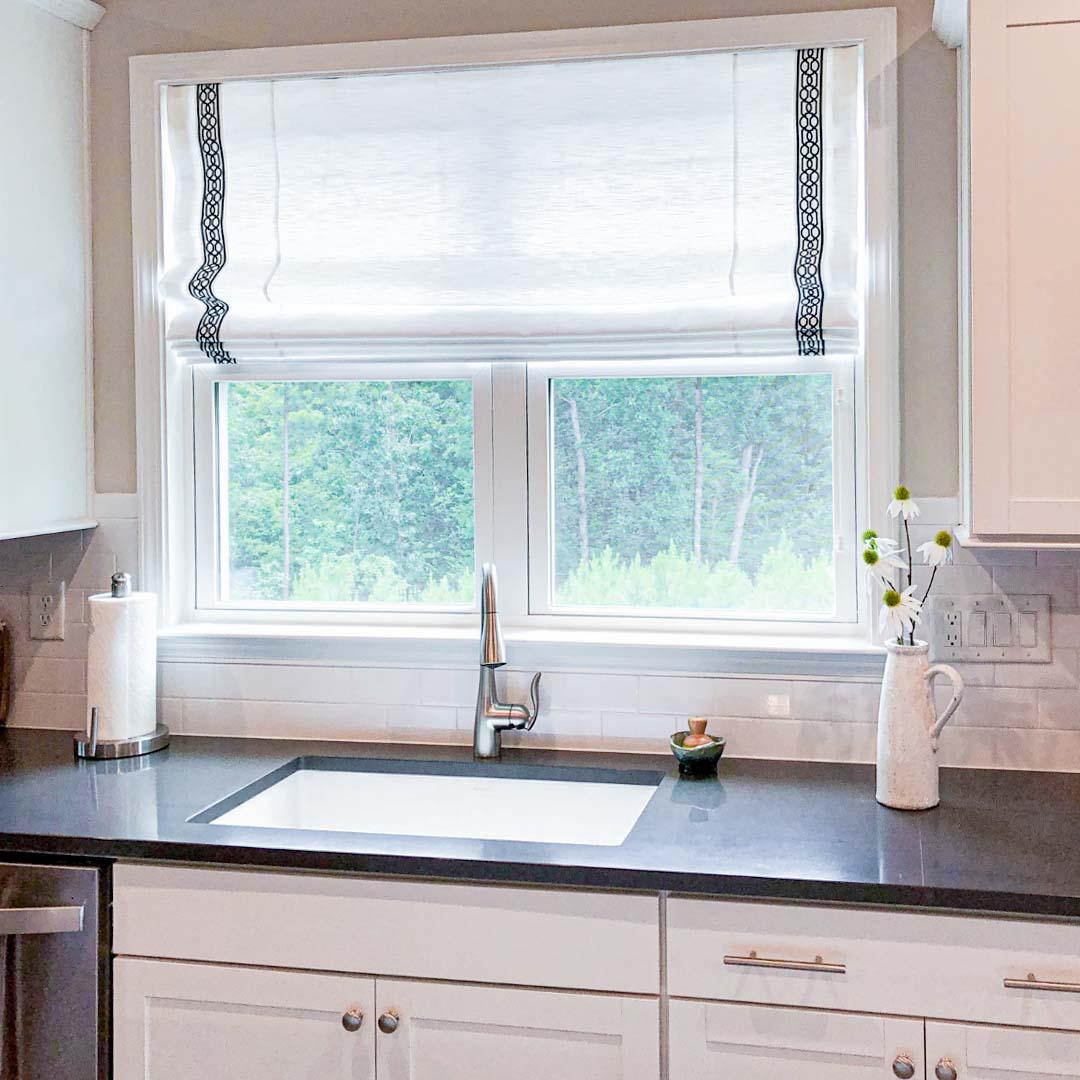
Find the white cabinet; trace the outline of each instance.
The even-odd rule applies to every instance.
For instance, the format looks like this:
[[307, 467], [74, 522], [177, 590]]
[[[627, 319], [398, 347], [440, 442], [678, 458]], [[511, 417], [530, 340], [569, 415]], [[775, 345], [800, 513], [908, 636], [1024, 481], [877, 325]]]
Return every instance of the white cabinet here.
[[383, 979], [118, 957], [115, 963], [114, 1080], [188, 1080], [219, 1077], [234, 1080], [389, 1080], [504, 1080], [657, 1080], [659, 1074], [658, 1005], [655, 999]]
[[654, 999], [377, 979], [376, 994], [380, 1015], [392, 1011], [400, 1018], [396, 1032], [377, 1035], [377, 1074], [380, 1080], [560, 1080], [656, 1080], [660, 1074], [658, 1002]]
[[927, 1078], [970, 1080], [1036, 1080], [1052, 1077], [1062, 1080], [1080, 1077], [1080, 1033], [1046, 1030], [931, 1022], [926, 1023]]
[[1080, 24], [1075, 3], [1063, 0], [938, 0], [935, 22], [947, 43], [960, 45], [959, 66], [961, 133], [961, 397], [963, 409], [963, 502], [961, 539], [968, 543], [1080, 546], [1080, 343], [1076, 331], [1076, 283], [1080, 262], [1080, 121], [1075, 105], [1080, 98]]
[[921, 1020], [770, 1006], [690, 1001], [673, 1001], [670, 1014], [670, 1080], [771, 1080], [783, 1076], [798, 1076], [800, 1080], [885, 1080], [899, 1075], [924, 1080], [924, 1028]]
[[0, 113], [0, 133], [5, 163], [0, 175], [0, 323], [4, 328], [3, 356], [0, 360], [0, 539], [91, 526], [89, 500], [89, 342], [88, 338], [89, 228], [85, 102], [86, 36], [104, 10], [88, 0], [10, 0], [0, 8], [0, 97], [7, 105]]
[[[343, 976], [119, 958], [114, 963], [114, 1080], [344, 1080], [374, 1080], [375, 992], [373, 979]], [[347, 1030], [342, 1018], [355, 1016], [361, 1020], [358, 1030]]]
[[657, 897], [334, 875], [123, 864], [114, 867], [114, 1080], [655, 1080], [776, 1080], [1007, 1080], [1080, 1079], [1080, 922], [669, 896], [660, 912]]

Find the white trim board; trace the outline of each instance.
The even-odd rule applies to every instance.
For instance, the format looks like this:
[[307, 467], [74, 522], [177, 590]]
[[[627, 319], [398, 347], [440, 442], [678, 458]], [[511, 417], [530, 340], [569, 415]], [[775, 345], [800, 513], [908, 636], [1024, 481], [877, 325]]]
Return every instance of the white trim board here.
[[[440, 66], [519, 63], [611, 55], [658, 54], [799, 44], [811, 40], [823, 45], [875, 40], [891, 46], [895, 60], [896, 12], [891, 8], [646, 23], [617, 26], [459, 36], [134, 56], [130, 60], [132, 86], [181, 85], [216, 80], [346, 74], [374, 70], [391, 71]], [[894, 70], [885, 54], [867, 58], [872, 76]]]
[[105, 14], [105, 8], [91, 0], [25, 0], [29, 3], [53, 15], [88, 31], [93, 30]]
[[[679, 674], [719, 676], [862, 679], [880, 680], [885, 651], [860, 639], [771, 639], [759, 642], [748, 636], [720, 640], [682, 635], [680, 641], [663, 634], [651, 640], [586, 640], [558, 635], [526, 632], [520, 635], [505, 634], [514, 669], [619, 674]], [[476, 627], [451, 632], [381, 633], [349, 632], [349, 628], [289, 628], [271, 633], [253, 626], [195, 626], [158, 633], [158, 660], [175, 662], [311, 664], [338, 667], [432, 667], [474, 670], [476, 661]]]
[[93, 503], [94, 515], [99, 519], [137, 519], [139, 515], [139, 500], [137, 494], [124, 492], [106, 493], [98, 492], [94, 494]]

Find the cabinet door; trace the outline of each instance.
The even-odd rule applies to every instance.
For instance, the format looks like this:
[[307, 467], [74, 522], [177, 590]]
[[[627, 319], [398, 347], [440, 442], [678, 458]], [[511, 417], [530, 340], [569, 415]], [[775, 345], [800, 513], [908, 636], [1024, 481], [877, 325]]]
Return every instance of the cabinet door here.
[[0, 45], [0, 100], [9, 104], [0, 111], [0, 141], [9, 164], [0, 171], [0, 320], [4, 330], [4, 351], [0, 369], [0, 538], [86, 528], [95, 524], [90, 518], [87, 449], [88, 424], [87, 245], [89, 222], [84, 92], [87, 32], [57, 15], [65, 11], [80, 11], [81, 5], [4, 3]]
[[676, 1000], [671, 1003], [670, 1038], [670, 1080], [769, 1080], [789, 1076], [805, 1080], [890, 1080], [897, 1076], [924, 1080], [923, 1022], [918, 1020], [795, 1008]]
[[[374, 982], [370, 979], [294, 972], [121, 958], [114, 962], [114, 1080], [374, 1080]], [[342, 1018], [349, 1012], [349, 1027], [354, 1026], [353, 1015], [363, 1018], [357, 1031], [347, 1030]]]
[[[378, 979], [377, 998], [380, 1028], [376, 1035], [378, 1080], [637, 1080], [656, 1080], [659, 1074], [658, 1003], [655, 999]], [[397, 1018], [396, 1029], [389, 1033], [382, 1030], [388, 1016]]]
[[1006, 1080], [1010, 1077], [1037, 1080], [1044, 1078], [1080, 1078], [1080, 1033], [1057, 1031], [928, 1021], [926, 1025], [926, 1046], [927, 1076], [950, 1080], [955, 1073], [957, 1080]]
[[994, 538], [1060, 538], [1074, 543], [1080, 532], [1080, 367], [1076, 362], [1076, 274], [1080, 227], [1080, 204], [1075, 197], [1080, 178], [1080, 143], [1075, 136], [1075, 103], [1080, 92], [1080, 23], [1071, 0], [973, 0], [970, 5], [970, 44], [962, 63], [970, 75], [970, 336], [964, 347], [968, 381], [967, 425], [970, 430], [970, 524], [973, 534]]

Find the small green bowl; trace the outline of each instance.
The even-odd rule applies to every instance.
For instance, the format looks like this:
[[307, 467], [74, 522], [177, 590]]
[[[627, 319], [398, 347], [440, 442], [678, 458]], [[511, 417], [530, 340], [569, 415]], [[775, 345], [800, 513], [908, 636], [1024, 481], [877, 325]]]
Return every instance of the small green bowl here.
[[681, 731], [671, 735], [669, 740], [671, 750], [679, 764], [679, 772], [688, 777], [706, 777], [716, 774], [718, 763], [724, 752], [726, 741], [723, 737], [707, 735], [711, 742], [700, 746], [688, 748], [683, 745], [685, 739], [690, 736], [690, 731]]

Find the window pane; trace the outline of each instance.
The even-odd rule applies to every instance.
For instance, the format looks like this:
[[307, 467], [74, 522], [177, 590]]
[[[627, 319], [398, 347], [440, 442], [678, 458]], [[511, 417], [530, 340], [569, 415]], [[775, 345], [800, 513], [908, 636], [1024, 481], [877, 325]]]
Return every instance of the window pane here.
[[832, 613], [835, 607], [833, 491], [832, 379], [829, 374], [811, 375], [552, 379], [550, 386], [554, 436], [553, 605], [579, 608], [700, 609], [763, 614], [782, 612]]
[[473, 430], [472, 385], [465, 379], [434, 381], [364, 381], [224, 382], [217, 384], [227, 529], [223, 538], [221, 595], [224, 601], [356, 602], [471, 606], [474, 598]]

